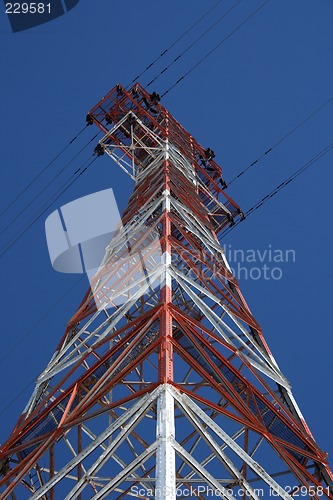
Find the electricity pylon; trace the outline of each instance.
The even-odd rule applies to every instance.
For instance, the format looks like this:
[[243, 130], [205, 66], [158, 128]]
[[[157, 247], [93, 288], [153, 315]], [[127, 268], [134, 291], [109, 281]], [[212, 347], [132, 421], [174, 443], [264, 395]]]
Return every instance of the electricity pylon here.
[[316, 444], [292, 394], [290, 386], [270, 351], [230, 269], [220, 242], [225, 228], [243, 215], [238, 205], [225, 194], [225, 185], [211, 149], [202, 147], [162, 106], [156, 93], [149, 94], [137, 84], [127, 91], [118, 84], [88, 115], [87, 122], [95, 124], [105, 133], [95, 150], [97, 155], [108, 154], [136, 183], [122, 218], [122, 224], [106, 250], [103, 262], [79, 308], [71, 320], [49, 364], [39, 377], [33, 394], [7, 442], [0, 447], [1, 498], [64, 499], [121, 499], [127, 497], [166, 499], [220, 497], [226, 499], [294, 498], [333, 499], [332, 478], [326, 455]]

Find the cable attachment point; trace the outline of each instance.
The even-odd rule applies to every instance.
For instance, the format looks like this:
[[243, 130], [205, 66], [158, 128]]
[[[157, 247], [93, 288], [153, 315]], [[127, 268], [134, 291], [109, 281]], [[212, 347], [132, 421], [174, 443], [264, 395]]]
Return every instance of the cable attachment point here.
[[99, 143], [98, 143], [94, 150], [94, 154], [98, 155], [96, 156], [98, 157], [104, 155], [104, 150], [103, 146]]
[[228, 185], [226, 181], [221, 177], [220, 179], [220, 183], [222, 187], [223, 191], [224, 190], [228, 188]]
[[242, 210], [239, 208], [237, 208], [237, 211], [240, 217], [241, 222], [242, 221], [245, 220], [246, 217]]
[[134, 98], [137, 98], [135, 99], [139, 98], [140, 94], [139, 93], [139, 89], [137, 85], [135, 85], [132, 90], [131, 92]]
[[[159, 103], [161, 98], [160, 99], [160, 95], [155, 92], [153, 92], [153, 93], [149, 95], [150, 102], [144, 97], [143, 96], [143, 101], [148, 111], [149, 111], [154, 114], [157, 114], [158, 112], [152, 105], [155, 105]], [[150, 101], [152, 104], [151, 106]]]
[[107, 125], [111, 125], [113, 121], [111, 116], [110, 114], [106, 114], [105, 116], [105, 120]]
[[86, 115], [86, 120], [87, 126], [93, 125], [93, 119], [91, 115], [89, 114]]
[[155, 105], [159, 103], [161, 99], [160, 95], [154, 91], [154, 93], [153, 91], [151, 95], [150, 93], [150, 98], [151, 102]]
[[215, 158], [215, 154], [213, 150], [210, 148], [208, 148], [204, 151], [205, 155], [205, 156], [209, 161]]
[[119, 84], [117, 84], [116, 89], [118, 95], [123, 95], [123, 89], [121, 85]]
[[235, 225], [235, 222], [233, 217], [228, 213], [227, 214], [227, 218], [230, 224], [229, 223], [229, 227], [231, 227]]

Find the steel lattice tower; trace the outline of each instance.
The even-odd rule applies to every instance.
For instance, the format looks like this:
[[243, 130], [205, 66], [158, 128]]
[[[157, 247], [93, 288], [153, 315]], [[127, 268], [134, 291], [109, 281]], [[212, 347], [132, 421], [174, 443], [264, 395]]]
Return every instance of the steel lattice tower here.
[[[128, 91], [118, 85], [88, 114], [87, 121], [96, 124], [105, 134], [96, 149], [97, 155], [108, 154], [134, 179], [135, 187], [122, 218], [122, 226], [107, 248], [102, 267], [68, 326], [48, 366], [39, 377], [32, 396], [9, 438], [0, 450], [1, 498], [64, 499], [120, 499], [130, 497], [169, 499], [189, 497], [203, 499], [218, 496], [225, 499], [296, 498], [333, 499], [332, 478], [326, 455], [316, 444], [293, 397], [289, 383], [277, 365], [230, 269], [218, 236], [243, 213], [221, 188], [221, 170], [214, 160], [212, 151], [201, 146], [161, 105], [157, 94], [149, 94], [137, 84]], [[111, 301], [114, 308], [104, 307]]]

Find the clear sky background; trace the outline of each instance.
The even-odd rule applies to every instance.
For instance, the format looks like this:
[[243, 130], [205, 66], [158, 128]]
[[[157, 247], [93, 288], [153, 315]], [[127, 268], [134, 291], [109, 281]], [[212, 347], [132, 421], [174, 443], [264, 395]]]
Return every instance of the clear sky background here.
[[[216, 2], [193, 0], [145, 1], [80, 0], [79, 5], [67, 14], [45, 25], [13, 35], [1, 3], [0, 38], [1, 96], [0, 213], [13, 199], [85, 125], [85, 114], [118, 82], [127, 85], [180, 36]], [[333, 95], [333, 0], [270, 0], [262, 9], [164, 97], [162, 102], [202, 145], [213, 148], [227, 182], [248, 166]], [[332, 226], [333, 150], [226, 236], [223, 242], [228, 250], [294, 250], [296, 258], [286, 263], [240, 263], [244, 268], [281, 267], [282, 279], [246, 279], [244, 270], [240, 277], [241, 288], [282, 370], [292, 384], [295, 397], [319, 445], [333, 457], [332, 352]], [[0, 259], [1, 284], [0, 415], [0, 443], [6, 439], [30, 396], [35, 378], [44, 369], [88, 286], [86, 276], [76, 285], [80, 276], [55, 273], [51, 266], [45, 239], [44, 224], [47, 215], [63, 204], [98, 190], [112, 187], [121, 212], [133, 188], [132, 181], [106, 156], [98, 159], [37, 221]], [[227, 192], [246, 211], [332, 141], [333, 100], [228, 188]], [[92, 153], [97, 138], [65, 169], [66, 163], [98, 132], [90, 126], [0, 218], [1, 255], [8, 247], [8, 243], [52, 197]], [[148, 88], [162, 94], [264, 2], [243, 0], [225, 18]], [[237, 0], [222, 0], [214, 10], [139, 79], [144, 86], [171, 62], [233, 5]], [[39, 192], [43, 191], [31, 205], [25, 208]], [[44, 188], [63, 169], [57, 179]]]

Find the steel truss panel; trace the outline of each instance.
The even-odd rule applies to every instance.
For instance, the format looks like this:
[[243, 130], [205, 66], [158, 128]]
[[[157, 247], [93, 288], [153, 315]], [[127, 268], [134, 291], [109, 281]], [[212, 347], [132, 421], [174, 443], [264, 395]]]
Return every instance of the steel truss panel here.
[[155, 93], [150, 95], [138, 83], [128, 90], [118, 85], [87, 115], [104, 133], [97, 150], [111, 157], [136, 183], [122, 218], [122, 225], [108, 246], [101, 266], [47, 366], [37, 379], [36, 387], [24, 411], [11, 434], [0, 450], [0, 498], [61, 499], [120, 499], [128, 497], [171, 499], [191, 496], [201, 500], [215, 496], [226, 499], [296, 498], [333, 499], [332, 478], [326, 455], [316, 444], [293, 397], [290, 385], [267, 346], [260, 327], [246, 303], [220, 244], [224, 229], [243, 215], [239, 207], [223, 190], [222, 170], [214, 160], [212, 150], [201, 146], [163, 107]]

